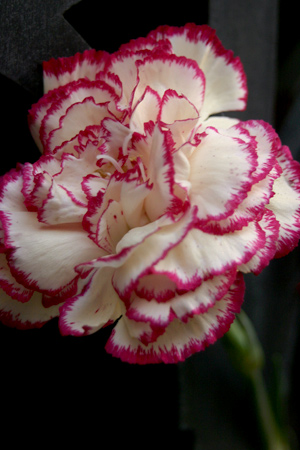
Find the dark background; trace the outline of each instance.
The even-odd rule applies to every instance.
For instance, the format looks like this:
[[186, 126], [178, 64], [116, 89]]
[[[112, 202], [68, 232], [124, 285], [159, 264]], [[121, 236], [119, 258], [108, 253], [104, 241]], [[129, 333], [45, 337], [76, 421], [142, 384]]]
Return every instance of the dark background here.
[[[2, 388], [1, 407], [5, 420], [2, 424], [2, 439], [15, 444], [29, 444], [31, 448], [43, 448], [49, 444], [71, 447], [119, 448], [128, 445], [135, 448], [202, 450], [256, 450], [262, 448], [248, 385], [230, 365], [221, 342], [177, 365], [132, 366], [105, 354], [104, 345], [111, 330], [107, 329], [83, 338], [61, 337], [55, 319], [39, 330], [21, 331], [0, 326], [0, 379]], [[54, 57], [71, 55], [88, 47], [114, 52], [123, 43], [147, 33], [161, 24], [182, 25], [188, 22], [211, 24], [227, 48], [232, 48], [244, 63], [249, 85], [249, 102], [247, 112], [239, 114], [241, 118], [263, 119], [272, 123], [298, 160], [300, 155], [299, 116], [300, 38], [298, 28], [298, 16], [291, 1], [260, 1], [216, 0], [165, 4], [161, 2], [108, 4], [94, 0], [71, 1], [0, 0], [0, 27], [1, 151], [1, 175], [18, 162], [33, 161], [40, 157], [27, 128], [27, 110], [42, 94], [42, 61]], [[300, 280], [299, 249], [284, 258], [273, 262], [260, 277], [247, 277], [247, 292], [244, 308], [254, 322], [267, 355], [265, 374], [268, 386], [272, 387], [274, 376], [273, 356], [281, 355], [289, 403], [288, 412], [295, 433], [300, 438], [299, 373], [296, 363], [300, 357], [298, 284]]]

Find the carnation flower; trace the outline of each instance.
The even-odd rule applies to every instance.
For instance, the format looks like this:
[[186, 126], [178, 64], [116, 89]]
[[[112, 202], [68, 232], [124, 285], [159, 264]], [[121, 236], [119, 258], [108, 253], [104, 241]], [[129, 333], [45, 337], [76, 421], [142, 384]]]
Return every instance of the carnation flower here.
[[183, 27], [160, 27], [146, 37], [129, 42], [113, 54], [92, 50], [66, 58], [52, 59], [44, 64], [44, 95], [29, 111], [29, 123], [32, 135], [42, 154], [37, 162], [18, 166], [2, 177], [0, 197], [1, 250], [0, 279], [1, 292], [0, 301], [1, 320], [8, 325], [23, 329], [38, 327], [57, 316], [62, 335], [82, 336], [93, 333], [105, 326], [115, 324], [106, 346], [107, 351], [125, 361], [136, 363], [178, 362], [213, 343], [227, 331], [241, 307], [244, 294], [243, 274], [250, 272], [257, 274], [274, 258], [285, 255], [297, 245], [299, 237], [300, 183], [299, 164], [294, 161], [288, 148], [282, 145], [274, 129], [262, 120], [241, 121], [216, 114], [246, 108], [247, 93], [246, 80], [240, 60], [224, 48], [211, 27], [189, 24]]

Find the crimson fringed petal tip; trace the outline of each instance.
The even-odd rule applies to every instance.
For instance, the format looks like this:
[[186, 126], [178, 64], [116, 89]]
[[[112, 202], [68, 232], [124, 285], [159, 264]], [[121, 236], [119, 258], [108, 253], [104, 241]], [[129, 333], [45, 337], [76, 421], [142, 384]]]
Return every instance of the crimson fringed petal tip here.
[[246, 79], [240, 59], [224, 48], [211, 27], [189, 24], [183, 27], [160, 27], [146, 37], [131, 41], [112, 54], [102, 51], [89, 50], [68, 58], [52, 59], [44, 64], [44, 95], [29, 111], [29, 124], [32, 136], [43, 154], [37, 162], [18, 166], [2, 177], [0, 196], [1, 205], [0, 300], [1, 320], [8, 325], [23, 329], [38, 327], [57, 316], [61, 334], [79, 336], [93, 333], [105, 326], [115, 324], [106, 346], [108, 352], [130, 363], [176, 363], [212, 344], [227, 331], [241, 307], [244, 294], [243, 272], [259, 273], [272, 258], [285, 255], [297, 245], [300, 234], [300, 171], [288, 148], [282, 145], [274, 129], [262, 120], [241, 121], [217, 114], [221, 112], [245, 109], [247, 97]]

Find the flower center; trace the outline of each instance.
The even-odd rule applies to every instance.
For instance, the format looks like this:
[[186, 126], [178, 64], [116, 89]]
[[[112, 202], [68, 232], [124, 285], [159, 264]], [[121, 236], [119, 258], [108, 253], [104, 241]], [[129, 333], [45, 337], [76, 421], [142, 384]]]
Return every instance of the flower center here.
[[126, 158], [124, 163], [122, 164], [114, 158], [106, 154], [101, 154], [96, 157], [97, 161], [101, 161], [101, 166], [97, 171], [101, 176], [103, 178], [107, 178], [111, 176], [116, 169], [120, 173], [125, 173], [129, 170], [131, 170], [136, 167], [137, 167], [140, 173], [141, 182], [146, 182], [147, 180], [146, 171], [144, 165], [140, 156], [127, 154]]
[[122, 169], [122, 168], [118, 162], [112, 157], [108, 155], [98, 155], [96, 159], [98, 160], [102, 160], [107, 161], [112, 164], [115, 168], [117, 170], [120, 172], [124, 171]]

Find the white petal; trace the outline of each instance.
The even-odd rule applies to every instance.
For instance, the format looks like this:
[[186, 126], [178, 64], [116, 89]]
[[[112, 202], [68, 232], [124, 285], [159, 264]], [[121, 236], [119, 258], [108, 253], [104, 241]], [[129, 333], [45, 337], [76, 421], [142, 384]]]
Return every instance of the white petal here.
[[151, 221], [154, 221], [164, 214], [172, 209], [176, 200], [173, 195], [174, 171], [171, 150], [168, 145], [165, 135], [156, 127], [154, 131], [150, 149], [149, 162], [147, 166], [147, 176], [152, 188], [145, 200], [145, 211]]
[[152, 274], [151, 274], [141, 277], [135, 291], [139, 297], [149, 300], [155, 299], [156, 301], [161, 303], [174, 297], [176, 289], [176, 284], [166, 276], [157, 274]]
[[245, 273], [252, 272], [258, 274], [268, 265], [270, 261], [275, 256], [279, 232], [279, 224], [274, 215], [270, 210], [266, 209], [265, 213], [259, 222], [258, 222], [261, 227], [265, 233], [266, 237], [266, 241], [264, 246], [260, 249], [257, 252], [247, 263], [239, 266], [237, 269]]
[[258, 157], [256, 170], [253, 173], [253, 177], [255, 181], [259, 181], [266, 177], [270, 172], [276, 163], [276, 150], [278, 146], [279, 142], [278, 136], [272, 127], [267, 123], [260, 121], [253, 120], [251, 121], [240, 122], [236, 127], [238, 129], [242, 129], [247, 130], [250, 134], [250, 136], [254, 137], [256, 142], [256, 152]]
[[86, 196], [83, 191], [81, 183], [85, 177], [91, 174], [97, 175], [99, 177], [97, 162], [97, 157], [100, 153], [96, 145], [88, 144], [76, 157], [65, 153], [62, 158], [61, 170], [54, 177], [56, 184], [62, 186], [66, 191], [71, 193], [75, 202], [81, 206], [87, 204]]
[[122, 313], [121, 303], [119, 298], [112, 286], [111, 278], [112, 278], [113, 269], [109, 268], [103, 268], [105, 269], [95, 270], [90, 273], [86, 281], [85, 286], [81, 293], [75, 297], [67, 300], [61, 308], [59, 322], [60, 329], [63, 335], [69, 334], [79, 336], [86, 334], [90, 334], [95, 332], [107, 324], [113, 322], [118, 319]]
[[225, 111], [245, 109], [247, 97], [246, 77], [241, 63], [239, 58], [234, 58], [232, 51], [227, 51], [217, 37], [214, 30], [208, 26], [200, 26], [189, 24], [183, 27], [160, 27], [149, 34], [157, 39], [165, 38], [171, 42], [173, 51], [176, 55], [183, 56], [195, 60], [204, 73], [206, 81], [205, 97], [201, 115], [205, 118], [210, 115]]
[[25, 303], [23, 303], [8, 296], [5, 292], [0, 289], [0, 320], [6, 325], [20, 329], [39, 328], [51, 319], [59, 315], [59, 306], [55, 305], [48, 308], [45, 308], [42, 303], [42, 293], [35, 292], [29, 301]]
[[51, 90], [75, 80], [82, 78], [87, 78], [94, 81], [98, 72], [104, 68], [104, 66], [108, 59], [108, 53], [101, 51], [97, 51], [93, 49], [90, 49], [83, 52], [82, 54], [78, 53], [76, 55], [68, 57], [55, 59], [53, 58], [43, 64], [44, 88], [44, 92], [46, 93]]
[[140, 227], [148, 223], [149, 220], [145, 213], [145, 209], [144, 206], [146, 197], [149, 195], [150, 191], [149, 185], [145, 183], [141, 184], [137, 183], [137, 180], [127, 180], [122, 184], [120, 201], [122, 206], [124, 217], [129, 228], [133, 228]]
[[71, 192], [66, 191], [63, 187], [58, 185], [54, 181], [49, 192], [48, 198], [44, 200], [42, 207], [39, 211], [38, 217], [40, 221], [49, 225], [54, 225], [68, 223], [81, 223], [84, 215], [86, 211], [86, 208], [77, 204]]
[[6, 256], [4, 253], [0, 253], [0, 287], [5, 291], [7, 295], [17, 300], [22, 302], [26, 302], [32, 297], [33, 291], [26, 288], [16, 281], [12, 275], [8, 266]]
[[[81, 79], [68, 85], [65, 89], [61, 88], [57, 90], [57, 99], [56, 97], [51, 101], [51, 96], [49, 102], [50, 104], [42, 119], [40, 126], [40, 134], [43, 145], [47, 148], [51, 132], [59, 128], [62, 120], [70, 108], [73, 109], [75, 104], [80, 104], [86, 100], [90, 106], [91, 103], [96, 104], [109, 102], [112, 104], [116, 99], [110, 88], [99, 81], [92, 81]], [[39, 101], [42, 102], [43, 98]], [[78, 124], [77, 119], [76, 122]]]
[[83, 102], [70, 105], [66, 112], [65, 116], [61, 117], [59, 123], [59, 127], [50, 132], [47, 141], [47, 151], [53, 152], [64, 143], [71, 140], [87, 127], [94, 125], [100, 125], [102, 120], [106, 117], [111, 117], [111, 115], [106, 104], [102, 105], [95, 104], [95, 101], [91, 98], [86, 98]]
[[251, 221], [259, 219], [263, 213], [271, 198], [274, 194], [273, 189], [274, 180], [279, 176], [278, 166], [275, 166], [266, 177], [253, 184], [245, 199], [240, 203], [230, 216], [222, 220], [216, 221], [211, 221], [206, 224], [201, 226], [202, 230], [218, 234], [222, 234], [241, 229]]
[[[120, 84], [122, 87], [122, 96], [119, 102], [120, 107], [124, 108], [128, 108], [131, 100], [132, 94], [136, 85], [137, 81], [137, 74], [136, 61], [140, 56], [130, 53], [130, 54], [119, 52], [117, 52], [112, 56], [110, 64], [107, 68], [108, 72], [112, 74], [120, 80]], [[105, 78], [105, 81], [109, 83], [109, 79]]]
[[165, 92], [162, 101], [162, 107], [161, 114], [160, 118], [164, 124], [171, 124], [176, 121], [180, 121], [190, 119], [194, 119], [199, 117], [197, 110], [191, 101], [183, 95], [179, 95], [176, 91], [170, 89]]
[[22, 171], [18, 171], [14, 169], [0, 178], [0, 217], [2, 212], [15, 210], [22, 211], [27, 211], [27, 210], [24, 204], [24, 198], [21, 193], [23, 186], [23, 182]]
[[166, 91], [170, 89], [187, 98], [194, 106], [199, 113], [203, 103], [205, 86], [205, 80], [202, 72], [195, 62], [187, 59], [165, 54], [162, 56], [155, 56], [147, 58], [138, 65], [138, 77], [139, 81], [134, 94], [134, 100], [133, 104], [136, 104], [143, 95], [145, 90], [148, 86], [155, 90], [161, 98]]
[[242, 140], [241, 136], [230, 129], [230, 132], [218, 132], [212, 128], [207, 128], [203, 138], [198, 146], [189, 158], [190, 168], [190, 173], [189, 180], [191, 184], [189, 195], [192, 203], [198, 206], [200, 220], [219, 220], [224, 218], [229, 215], [246, 196], [252, 185], [251, 173], [255, 170], [257, 157], [254, 151], [247, 141]]
[[274, 212], [276, 218], [280, 225], [279, 232], [279, 237], [277, 245], [278, 252], [278, 256], [283, 256], [291, 251], [298, 243], [300, 235], [300, 192], [292, 188], [287, 178], [283, 174], [277, 179], [275, 181], [273, 187], [275, 194], [271, 199], [269, 204], [267, 207]]
[[132, 248], [129, 256], [124, 264], [116, 270], [113, 279], [113, 285], [122, 298], [126, 298], [137, 283], [140, 276], [148, 273], [152, 268], [168, 251], [182, 241], [185, 236], [193, 225], [195, 220], [194, 211], [190, 210], [177, 222], [172, 222], [171, 219], [163, 217], [155, 222], [140, 228], [130, 230], [119, 243], [116, 250], [121, 253], [121, 249]]
[[[130, 319], [139, 321], [148, 322], [154, 325], [165, 327], [173, 320], [177, 318], [185, 322], [190, 318], [197, 314], [203, 314], [225, 295], [229, 288], [236, 278], [236, 271], [235, 269], [211, 278], [202, 282], [200, 286], [194, 290], [183, 293], [176, 293], [173, 284], [173, 296], [169, 299], [160, 300], [163, 292], [161, 287], [160, 295], [155, 296], [155, 290], [152, 299], [148, 298], [146, 299], [134, 296], [127, 311], [127, 315]], [[153, 277], [155, 284], [157, 275], [150, 275], [149, 278]]]
[[160, 98], [157, 93], [148, 87], [147, 87], [145, 91], [143, 96], [139, 100], [134, 109], [130, 118], [130, 129], [136, 131], [140, 133], [144, 133], [144, 124], [150, 121], [156, 122], [159, 113], [160, 103]]
[[106, 209], [103, 213], [99, 221], [97, 228], [97, 242], [100, 247], [104, 249], [107, 253], [111, 254], [115, 253], [115, 250], [119, 242], [129, 229], [124, 217], [121, 204], [118, 202], [111, 200], [108, 205]]
[[233, 285], [226, 295], [204, 314], [200, 314], [195, 316], [186, 323], [179, 320], [173, 320], [167, 328], [165, 333], [158, 337], [156, 341], [148, 345], [143, 344], [137, 339], [131, 336], [129, 328], [131, 323], [127, 320], [120, 319], [113, 331], [106, 346], [108, 352], [126, 362], [142, 364], [153, 363], [176, 363], [185, 359], [194, 353], [203, 350], [209, 345], [213, 344], [218, 338], [222, 337], [229, 328], [235, 317], [235, 313], [239, 312], [243, 298], [244, 290], [244, 284], [240, 275], [237, 280]]
[[37, 221], [35, 213], [25, 212], [14, 212], [7, 215], [6, 228], [6, 237], [7, 243], [12, 249], [9, 258], [9, 264], [14, 275], [22, 284], [32, 289], [37, 289], [51, 293], [58, 291], [74, 280], [77, 275], [74, 268], [77, 264], [84, 262], [97, 257], [102, 252], [87, 236], [81, 225], [73, 224], [68, 224], [57, 226], [49, 226], [41, 224]]
[[202, 230], [192, 229], [182, 241], [171, 249], [166, 256], [159, 261], [152, 270], [155, 273], [160, 273], [165, 274], [173, 280], [180, 289], [195, 289], [204, 279], [224, 273], [228, 270], [235, 268], [239, 265], [247, 262], [265, 243], [265, 234], [255, 222], [251, 222], [241, 230], [221, 235], [216, 235], [200, 231]]
[[220, 129], [225, 129], [223, 130], [230, 128], [235, 125], [239, 124], [241, 122], [238, 119], [225, 116], [212, 116], [208, 118], [201, 124], [204, 128], [209, 127], [213, 127], [219, 130]]

